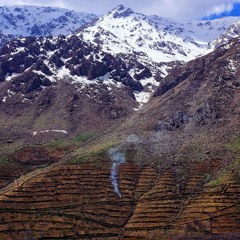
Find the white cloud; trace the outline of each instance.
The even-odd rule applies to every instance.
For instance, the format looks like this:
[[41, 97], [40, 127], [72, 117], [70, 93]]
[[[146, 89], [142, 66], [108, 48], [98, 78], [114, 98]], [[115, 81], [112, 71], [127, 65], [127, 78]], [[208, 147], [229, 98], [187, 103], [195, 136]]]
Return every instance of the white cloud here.
[[231, 12], [229, 11], [233, 10], [233, 3], [228, 3], [230, 4], [222, 4], [214, 6], [211, 10], [207, 12], [207, 16], [209, 16], [213, 14], [219, 15], [224, 12]]
[[160, 0], [162, 1], [157, 0], [149, 1], [148, 7], [144, 10], [148, 13], [155, 12], [160, 16], [169, 17], [174, 19], [181, 20], [198, 19], [215, 13], [219, 14], [225, 11], [231, 11], [234, 3], [240, 2], [240, 0], [197, 0], [199, 1], [193, 0]]
[[25, 5], [42, 6], [46, 6], [61, 7], [61, 8], [65, 7], [65, 2], [67, 2], [68, 1], [60, 0], [53, 0], [49, 1], [41, 0], [10, 0], [12, 1], [6, 0], [0, 0], [0, 5], [2, 6], [7, 5], [5, 6], [12, 5]]
[[135, 11], [153, 15], [154, 14], [159, 16], [172, 18], [178, 20], [183, 20], [198, 19], [211, 14], [219, 14], [225, 11], [229, 11], [233, 8], [233, 3], [240, 2], [240, 0], [54, 0], [50, 1], [46, 0], [0, 0], [0, 5], [32, 5], [51, 6], [67, 8], [72, 9], [76, 11], [82, 11], [94, 13], [99, 14], [104, 14], [109, 11], [113, 8], [120, 4], [124, 4], [126, 6], [131, 8]]

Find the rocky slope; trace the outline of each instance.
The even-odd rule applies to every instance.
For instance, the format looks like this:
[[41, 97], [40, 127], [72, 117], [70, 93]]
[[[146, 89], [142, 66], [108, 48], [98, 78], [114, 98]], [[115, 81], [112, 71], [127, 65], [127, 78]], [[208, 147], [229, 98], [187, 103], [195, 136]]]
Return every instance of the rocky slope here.
[[[100, 48], [85, 42], [78, 36], [73, 35], [69, 37], [60, 36], [53, 38], [24, 38], [15, 40], [4, 46], [0, 51], [1, 101], [0, 105], [1, 113], [2, 134], [7, 136], [11, 132], [24, 132], [30, 134], [36, 131], [55, 130], [60, 130], [58, 133], [63, 135], [67, 132], [71, 133], [80, 131], [86, 131], [100, 128], [117, 119], [128, 116], [138, 105], [135, 99], [134, 93], [140, 92], [143, 88], [139, 78], [143, 80], [153, 75], [150, 70], [136, 60], [137, 56], [119, 54], [115, 56], [108, 53], [103, 52]], [[129, 72], [135, 73], [133, 77]]]
[[240, 46], [238, 37], [225, 45], [218, 48], [213, 52], [207, 55], [192, 61], [180, 68], [174, 68], [170, 74], [160, 82], [160, 86], [149, 103], [139, 112], [129, 120], [128, 127], [126, 123], [124, 127], [128, 133], [130, 130], [135, 133], [150, 131], [156, 131], [156, 146], [154, 152], [164, 157], [173, 156], [180, 157], [181, 154], [186, 154], [190, 155], [189, 151], [192, 152], [192, 158], [204, 158], [208, 155], [230, 158], [227, 151], [222, 150], [231, 138], [238, 137], [240, 122], [239, 120], [240, 110], [238, 101], [240, 97], [240, 85], [239, 72], [240, 70], [239, 59]]
[[[237, 118], [238, 119], [240, 112], [237, 102], [239, 98], [240, 84], [239, 74], [240, 68], [238, 60], [240, 48], [239, 37], [228, 42], [229, 43], [218, 48], [213, 52], [203, 57], [190, 62], [182, 68], [178, 69], [173, 69], [173, 73], [169, 75], [161, 81], [160, 85], [154, 96], [159, 99], [172, 97], [171, 101], [164, 106], [166, 109], [166, 116], [172, 113], [171, 110], [177, 110], [169, 120], [169, 121], [163, 122], [159, 130], [164, 129], [171, 130], [171, 128], [180, 128], [192, 124], [195, 126], [203, 126], [209, 124], [219, 125], [238, 124]], [[177, 99], [172, 96], [178, 95]], [[163, 118], [158, 120], [163, 120]]]

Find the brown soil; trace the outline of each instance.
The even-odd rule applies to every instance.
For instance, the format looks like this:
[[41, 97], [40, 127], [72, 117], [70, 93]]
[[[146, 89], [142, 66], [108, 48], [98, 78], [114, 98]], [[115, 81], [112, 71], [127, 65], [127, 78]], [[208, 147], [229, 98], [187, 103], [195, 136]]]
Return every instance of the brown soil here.
[[18, 161], [22, 163], [32, 164], [35, 165], [35, 164], [50, 163], [55, 162], [59, 160], [64, 157], [65, 153], [64, 150], [60, 149], [51, 149], [43, 147], [28, 147], [21, 149], [14, 153], [13, 157]]
[[119, 168], [118, 176], [120, 191], [123, 197], [119, 198], [113, 190], [110, 177], [111, 162], [88, 163], [76, 165], [59, 165], [47, 173], [36, 177], [15, 189], [7, 192], [0, 197], [0, 237], [4, 239], [23, 239], [28, 237], [36, 239], [171, 239], [184, 237], [191, 239], [196, 235], [206, 239], [216, 236], [220, 237], [224, 234], [240, 234], [240, 215], [239, 206], [240, 182], [234, 180], [212, 187], [206, 186], [210, 176], [216, 172], [221, 164], [219, 159], [207, 164], [191, 163], [190, 170], [183, 175], [179, 172], [180, 166], [175, 165], [170, 168], [161, 169], [161, 173], [153, 167], [149, 166], [140, 167], [130, 162], [122, 164]]
[[34, 174], [34, 170], [39, 169], [43, 169], [50, 164], [54, 163], [58, 163], [65, 155], [66, 151], [70, 152], [74, 147], [69, 147], [58, 149], [54, 149], [43, 147], [37, 146], [39, 147], [29, 147], [23, 148], [15, 152], [12, 157], [8, 157], [10, 160], [0, 165], [0, 191], [2, 191], [4, 187], [11, 183], [11, 186], [13, 186], [18, 178], [26, 176], [24, 174], [31, 172], [31, 174]]
[[27, 169], [23, 167], [17, 166], [0, 166], [0, 188], [4, 187], [5, 186], [9, 183], [15, 179], [19, 177], [27, 171]]

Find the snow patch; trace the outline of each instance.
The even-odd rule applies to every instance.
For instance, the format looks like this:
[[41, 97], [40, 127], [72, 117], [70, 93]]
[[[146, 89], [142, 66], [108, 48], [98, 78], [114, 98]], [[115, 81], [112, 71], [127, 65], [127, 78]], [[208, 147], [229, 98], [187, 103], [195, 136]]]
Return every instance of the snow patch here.
[[11, 75], [7, 74], [6, 73], [5, 80], [7, 81], [11, 81], [12, 79], [13, 78], [17, 76], [19, 74], [17, 73], [12, 73]]
[[64, 130], [46, 130], [42, 131], [35, 131], [32, 133], [34, 137], [35, 136], [38, 134], [45, 133], [53, 132], [56, 132], [64, 134], [67, 134], [68, 132]]
[[148, 102], [152, 93], [150, 92], [145, 92], [141, 91], [143, 92], [134, 92], [134, 97], [135, 95], [136, 100], [139, 104], [139, 107], [134, 109], [136, 111], [140, 110], [144, 104]]
[[236, 69], [235, 62], [231, 59], [230, 58], [229, 64], [229, 68], [231, 71], [236, 72], [237, 68]]
[[153, 77], [149, 78], [146, 78], [142, 80], [140, 80], [141, 84], [144, 86], [150, 85], [151, 86], [158, 86], [159, 85], [159, 81], [158, 83]]

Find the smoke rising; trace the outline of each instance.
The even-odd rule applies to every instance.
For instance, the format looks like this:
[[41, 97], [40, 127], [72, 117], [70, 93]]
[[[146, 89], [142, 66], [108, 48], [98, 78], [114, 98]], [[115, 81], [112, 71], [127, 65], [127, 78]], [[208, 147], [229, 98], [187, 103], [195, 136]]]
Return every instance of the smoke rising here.
[[141, 166], [155, 163], [162, 167], [162, 159], [168, 160], [164, 162], [170, 163], [175, 160], [175, 154], [178, 154], [179, 146], [184, 140], [181, 136], [177, 137], [175, 134], [173, 139], [170, 132], [161, 131], [163, 132], [155, 132], [146, 137], [136, 135], [136, 134], [129, 135], [123, 142], [116, 147], [112, 148], [108, 150], [108, 154], [110, 158], [112, 163], [111, 168], [110, 177], [114, 192], [115, 192], [120, 199], [122, 195], [119, 189], [118, 176], [118, 169], [120, 165], [126, 161], [124, 152], [128, 153], [130, 160]]
[[123, 153], [122, 154], [118, 148], [111, 148], [108, 152], [109, 155], [111, 159], [112, 163], [110, 176], [111, 180], [114, 190], [114, 191], [118, 196], [120, 199], [122, 196], [119, 190], [118, 178], [117, 173], [118, 175], [118, 169], [119, 165], [125, 162], [126, 161], [125, 156]]

